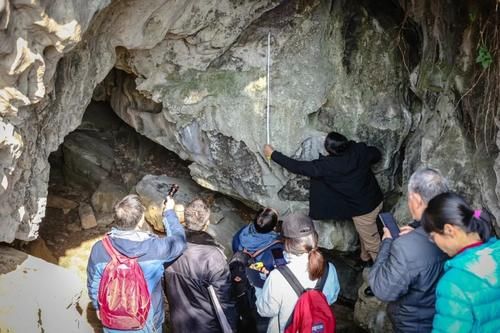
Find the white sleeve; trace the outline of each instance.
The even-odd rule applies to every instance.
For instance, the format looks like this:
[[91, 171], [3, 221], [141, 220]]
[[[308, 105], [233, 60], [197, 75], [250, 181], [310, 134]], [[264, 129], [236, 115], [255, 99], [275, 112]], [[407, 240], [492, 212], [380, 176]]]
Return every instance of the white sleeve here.
[[280, 310], [280, 306], [282, 297], [282, 289], [277, 282], [279, 282], [280, 274], [277, 269], [276, 269], [271, 272], [269, 276], [266, 280], [262, 290], [257, 290], [259, 288], [256, 288], [256, 303], [257, 310], [260, 315], [264, 317], [273, 317], [278, 315]]

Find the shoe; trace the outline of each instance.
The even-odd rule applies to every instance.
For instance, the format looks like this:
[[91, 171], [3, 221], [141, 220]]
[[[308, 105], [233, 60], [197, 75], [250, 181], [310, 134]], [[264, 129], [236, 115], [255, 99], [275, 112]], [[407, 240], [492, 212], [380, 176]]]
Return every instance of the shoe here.
[[367, 287], [364, 291], [364, 295], [368, 297], [374, 297], [374, 294], [370, 287]]

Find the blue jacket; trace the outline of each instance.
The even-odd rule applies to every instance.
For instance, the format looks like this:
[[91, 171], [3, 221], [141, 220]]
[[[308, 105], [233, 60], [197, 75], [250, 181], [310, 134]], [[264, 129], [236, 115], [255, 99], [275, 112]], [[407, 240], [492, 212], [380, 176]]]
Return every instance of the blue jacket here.
[[[161, 281], [163, 275], [165, 262], [170, 262], [182, 254], [186, 246], [186, 238], [184, 229], [179, 222], [173, 210], [169, 210], [164, 213], [163, 221], [168, 237], [159, 237], [153, 234], [139, 231], [122, 231], [115, 228], [109, 233], [113, 247], [119, 252], [130, 257], [138, 257], [138, 261], [143, 271], [151, 298], [151, 306], [148, 316], [146, 326], [141, 330], [136, 330], [132, 332], [142, 332], [147, 333], [162, 332], [162, 325], [164, 321], [164, 311]], [[100, 281], [104, 270], [111, 258], [107, 253], [101, 241], [97, 241], [92, 248], [87, 269], [87, 284], [89, 296], [95, 309], [99, 310], [98, 299], [98, 293]], [[122, 333], [125, 331], [104, 328], [104, 332]]]
[[500, 241], [492, 237], [488, 242], [479, 246], [467, 249], [446, 262], [445, 267], [445, 273], [438, 284], [436, 294], [436, 313], [433, 323], [433, 332], [447, 332], [460, 333], [467, 332], [496, 333], [500, 332]]
[[[245, 249], [249, 252], [252, 253], [264, 247], [274, 241], [279, 239], [280, 235], [273, 231], [266, 233], [258, 233], [255, 229], [254, 223], [252, 223], [240, 229], [233, 238], [232, 245], [233, 253]], [[274, 267], [274, 261], [271, 250], [277, 248], [283, 249], [283, 243], [279, 243], [274, 245], [255, 258], [257, 262], [262, 261], [268, 270], [272, 270]]]

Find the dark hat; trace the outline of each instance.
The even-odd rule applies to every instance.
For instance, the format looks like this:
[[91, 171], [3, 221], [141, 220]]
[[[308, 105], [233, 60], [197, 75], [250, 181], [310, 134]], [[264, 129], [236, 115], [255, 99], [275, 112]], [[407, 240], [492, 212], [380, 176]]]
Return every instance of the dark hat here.
[[308, 216], [302, 213], [295, 213], [288, 215], [283, 218], [282, 229], [282, 236], [289, 238], [298, 238], [306, 236], [312, 234], [315, 229], [313, 223], [312, 219]]

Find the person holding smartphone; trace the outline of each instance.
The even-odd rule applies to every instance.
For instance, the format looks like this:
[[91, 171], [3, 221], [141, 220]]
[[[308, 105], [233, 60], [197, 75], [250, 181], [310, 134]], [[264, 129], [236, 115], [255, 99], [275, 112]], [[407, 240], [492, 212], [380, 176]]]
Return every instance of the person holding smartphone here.
[[447, 257], [434, 243], [430, 242], [426, 233], [419, 222], [428, 203], [435, 196], [448, 191], [447, 182], [438, 170], [424, 168], [413, 173], [409, 180], [408, 187], [408, 206], [410, 213], [414, 219], [414, 230], [410, 232], [401, 232], [400, 237], [393, 239], [390, 230], [385, 227], [379, 254], [369, 273], [369, 287], [364, 292], [366, 296], [375, 296], [384, 302], [388, 302], [387, 311], [395, 332], [415, 333], [428, 332], [432, 331], [432, 321], [434, 316], [435, 292], [437, 283], [443, 272], [443, 265]]

